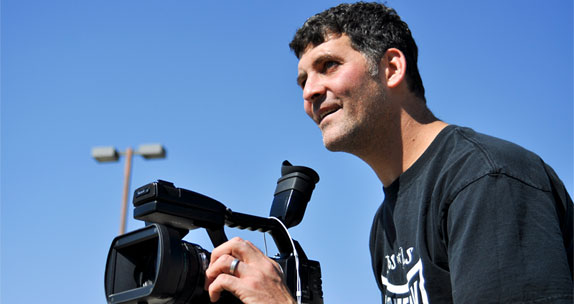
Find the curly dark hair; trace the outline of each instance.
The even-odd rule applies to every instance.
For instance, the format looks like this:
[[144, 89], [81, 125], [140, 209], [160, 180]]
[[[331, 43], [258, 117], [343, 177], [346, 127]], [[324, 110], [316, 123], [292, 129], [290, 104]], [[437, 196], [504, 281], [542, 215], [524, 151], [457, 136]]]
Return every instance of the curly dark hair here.
[[329, 35], [345, 34], [350, 38], [352, 47], [363, 54], [369, 63], [369, 71], [373, 76], [378, 74], [378, 63], [389, 48], [396, 48], [402, 51], [406, 58], [407, 65], [406, 78], [409, 89], [417, 96], [424, 100], [424, 87], [417, 66], [418, 48], [406, 23], [401, 20], [395, 10], [379, 3], [372, 3], [359, 2], [351, 4], [341, 4], [326, 10], [309, 18], [297, 32], [289, 45], [299, 60], [308, 46], [317, 46], [326, 41]]

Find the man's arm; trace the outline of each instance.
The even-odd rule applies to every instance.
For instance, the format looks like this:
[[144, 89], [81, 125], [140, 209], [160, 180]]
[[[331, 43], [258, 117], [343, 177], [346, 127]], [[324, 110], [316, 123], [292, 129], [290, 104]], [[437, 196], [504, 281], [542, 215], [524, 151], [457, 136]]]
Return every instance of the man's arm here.
[[[214, 249], [211, 256], [211, 262], [209, 267], [206, 272], [206, 288], [209, 292], [212, 303], [216, 301], [220, 298], [222, 291], [226, 290], [230, 292], [246, 304], [264, 303], [275, 304], [291, 304], [295, 303], [287, 287], [284, 282], [283, 272], [278, 264], [263, 253], [250, 242], [236, 237]], [[234, 263], [236, 264], [231, 275], [232, 263], [236, 258], [239, 262]]]

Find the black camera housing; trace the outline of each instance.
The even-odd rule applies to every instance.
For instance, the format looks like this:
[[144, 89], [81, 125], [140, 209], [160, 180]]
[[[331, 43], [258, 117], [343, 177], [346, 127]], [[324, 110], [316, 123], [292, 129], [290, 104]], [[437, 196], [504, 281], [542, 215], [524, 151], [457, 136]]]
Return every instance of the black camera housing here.
[[[297, 290], [297, 280], [300, 280], [302, 303], [323, 304], [320, 263], [316, 261], [309, 260], [298, 242], [290, 238], [285, 227], [292, 227], [300, 223], [313, 190], [319, 178], [316, 172], [306, 167], [293, 166], [285, 160], [282, 166], [282, 177], [278, 180], [270, 215], [275, 219], [234, 212], [221, 203], [207, 196], [181, 188], [176, 188], [172, 183], [160, 180], [143, 186], [135, 190], [133, 200], [134, 208], [134, 218], [145, 221], [146, 227], [117, 237], [113, 240], [108, 255], [105, 274], [105, 290], [108, 303], [117, 304], [167, 304], [210, 303], [207, 292], [203, 289], [205, 278], [205, 271], [209, 263], [210, 253], [199, 246], [182, 240], [189, 230], [200, 228], [206, 229], [214, 247], [227, 241], [223, 226], [267, 232], [272, 236], [279, 252], [273, 259], [282, 267], [287, 285], [294, 297]], [[242, 303], [226, 292], [217, 303]]]

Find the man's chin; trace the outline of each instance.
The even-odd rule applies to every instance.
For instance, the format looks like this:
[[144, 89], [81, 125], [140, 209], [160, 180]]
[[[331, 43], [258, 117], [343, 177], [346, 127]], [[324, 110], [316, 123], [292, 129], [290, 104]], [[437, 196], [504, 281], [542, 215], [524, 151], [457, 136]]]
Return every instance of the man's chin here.
[[360, 140], [354, 129], [330, 129], [329, 132], [322, 132], [323, 138], [323, 143], [326, 149], [333, 152], [345, 152], [353, 154], [364, 144]]
[[341, 152], [344, 151], [336, 147], [334, 147], [330, 145], [324, 145], [326, 149], [332, 152]]
[[333, 152], [342, 152], [346, 151], [345, 146], [346, 146], [344, 142], [346, 142], [341, 138], [332, 138], [324, 135], [323, 138], [323, 143], [326, 149]]

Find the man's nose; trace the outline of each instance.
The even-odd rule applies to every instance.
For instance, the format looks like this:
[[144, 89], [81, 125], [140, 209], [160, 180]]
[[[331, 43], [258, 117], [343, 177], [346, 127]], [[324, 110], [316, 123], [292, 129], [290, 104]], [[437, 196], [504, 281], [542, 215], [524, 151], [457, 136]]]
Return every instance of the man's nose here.
[[303, 90], [303, 96], [304, 100], [309, 101], [307, 102], [313, 103], [315, 102], [323, 96], [324, 96], [325, 92], [325, 86], [321, 80], [316, 77], [312, 77], [310, 75], [306, 81], [305, 86]]

